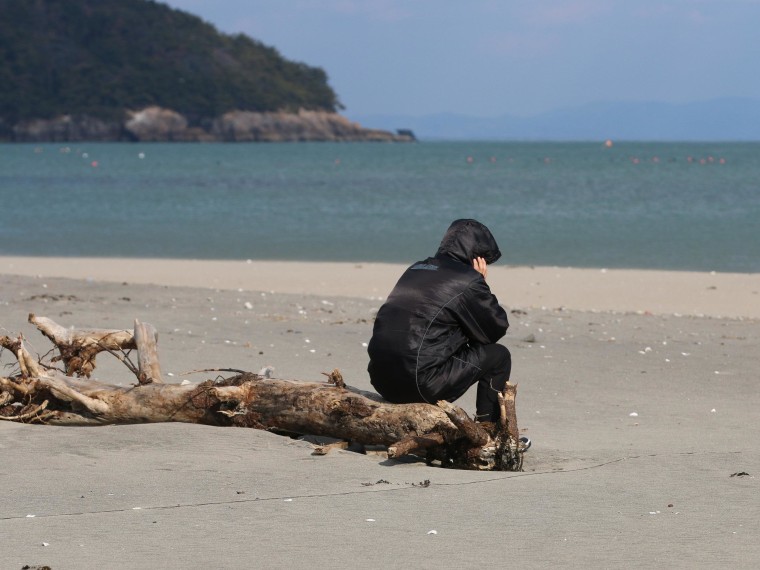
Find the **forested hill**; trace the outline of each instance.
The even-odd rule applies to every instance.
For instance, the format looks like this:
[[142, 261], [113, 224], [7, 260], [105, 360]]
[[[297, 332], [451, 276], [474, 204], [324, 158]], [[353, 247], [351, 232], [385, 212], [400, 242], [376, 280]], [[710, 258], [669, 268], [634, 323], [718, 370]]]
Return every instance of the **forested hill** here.
[[135, 140], [154, 141], [408, 141], [414, 137], [364, 128], [338, 114], [342, 107], [323, 69], [283, 58], [277, 50], [244, 35], [225, 35], [198, 17], [151, 0], [0, 0], [0, 141], [34, 142]]
[[274, 49], [243, 35], [227, 35], [195, 16], [150, 0], [0, 0], [0, 115], [10, 122], [31, 118], [49, 118], [61, 114], [86, 114], [93, 117], [112, 118], [123, 109], [138, 109], [153, 105], [172, 109], [182, 114], [192, 123], [204, 117], [214, 117], [231, 110], [264, 111], [309, 109], [334, 112], [340, 105], [322, 69], [286, 60]]

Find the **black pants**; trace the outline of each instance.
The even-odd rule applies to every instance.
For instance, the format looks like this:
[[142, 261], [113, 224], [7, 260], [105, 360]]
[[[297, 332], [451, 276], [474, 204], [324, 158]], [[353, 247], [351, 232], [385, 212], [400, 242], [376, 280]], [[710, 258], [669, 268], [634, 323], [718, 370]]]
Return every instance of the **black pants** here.
[[477, 383], [476, 410], [476, 420], [496, 422], [500, 417], [500, 409], [498, 399], [498, 393], [502, 392], [510, 376], [511, 370], [511, 354], [505, 346], [498, 344], [482, 345], [485, 355], [479, 364], [480, 371], [475, 376], [470, 378], [466, 385], [459, 384], [451, 387], [449, 391], [440, 395], [440, 399], [454, 401], [463, 395], [473, 384]]
[[483, 421], [499, 421], [500, 411], [498, 401], [498, 393], [502, 391], [510, 376], [511, 368], [511, 354], [505, 346], [497, 344], [464, 347], [464, 351], [476, 353], [467, 355], [460, 352], [455, 360], [468, 363], [472, 368], [467, 369], [464, 374], [447, 374], [446, 370], [432, 371], [431, 378], [425, 386], [417, 386], [414, 376], [404, 381], [399, 381], [400, 374], [396, 376], [379, 375], [373, 368], [373, 361], [368, 368], [374, 388], [387, 400], [394, 403], [407, 403], [420, 402], [435, 403], [438, 399], [453, 402], [463, 396], [473, 384], [478, 383], [476, 402], [476, 419]]
[[505, 346], [496, 344], [485, 345], [486, 357], [482, 363], [481, 368], [485, 371], [482, 377], [478, 379], [478, 383], [476, 403], [476, 414], [478, 420], [496, 422], [500, 420], [500, 410], [497, 393], [502, 392], [511, 374], [511, 354]]

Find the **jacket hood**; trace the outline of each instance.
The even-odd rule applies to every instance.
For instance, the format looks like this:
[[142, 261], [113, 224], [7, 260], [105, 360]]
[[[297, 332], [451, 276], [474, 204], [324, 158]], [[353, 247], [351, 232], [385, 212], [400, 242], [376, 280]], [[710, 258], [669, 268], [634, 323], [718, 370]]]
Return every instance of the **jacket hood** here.
[[492, 264], [501, 257], [501, 253], [495, 240], [489, 229], [481, 223], [472, 219], [460, 219], [452, 222], [445, 234], [436, 255], [446, 255], [471, 266], [473, 258], [480, 257], [484, 258], [487, 264]]

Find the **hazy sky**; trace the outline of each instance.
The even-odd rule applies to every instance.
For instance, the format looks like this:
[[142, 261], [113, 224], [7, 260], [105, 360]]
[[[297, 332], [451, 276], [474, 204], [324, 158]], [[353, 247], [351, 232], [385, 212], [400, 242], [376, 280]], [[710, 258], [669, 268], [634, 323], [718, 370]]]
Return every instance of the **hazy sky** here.
[[194, 13], [226, 33], [242, 32], [278, 50], [284, 57], [324, 68], [348, 115], [381, 114], [421, 115], [448, 112], [479, 116], [530, 115], [544, 111], [598, 101], [643, 101], [690, 102], [722, 97], [745, 97], [760, 99], [760, 75], [757, 55], [760, 51], [760, 0], [414, 0], [167, 0], [168, 5]]

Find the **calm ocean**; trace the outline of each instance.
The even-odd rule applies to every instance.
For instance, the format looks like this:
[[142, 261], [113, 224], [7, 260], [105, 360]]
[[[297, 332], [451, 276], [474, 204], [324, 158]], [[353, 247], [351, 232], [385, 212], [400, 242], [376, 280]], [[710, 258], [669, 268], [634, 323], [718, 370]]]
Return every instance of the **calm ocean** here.
[[95, 256], [221, 259], [269, 259], [408, 262], [433, 254], [450, 220], [464, 217], [478, 218], [492, 229], [503, 251], [502, 264], [760, 272], [760, 144], [616, 143], [612, 148], [590, 143], [555, 143], [424, 142], [416, 144], [303, 143], [283, 144], [0, 144], [0, 255]]

